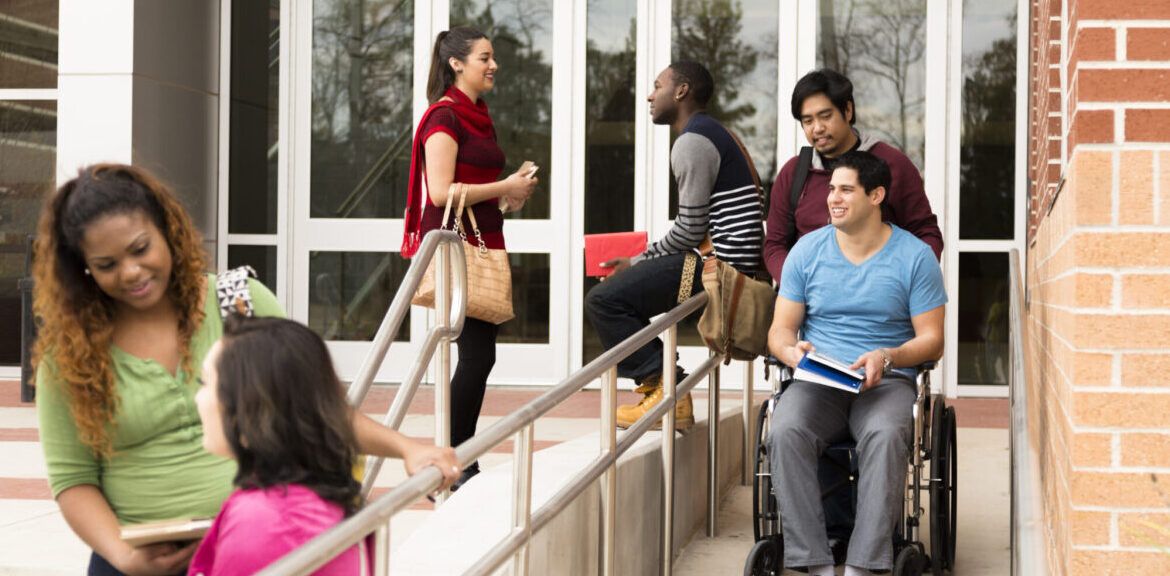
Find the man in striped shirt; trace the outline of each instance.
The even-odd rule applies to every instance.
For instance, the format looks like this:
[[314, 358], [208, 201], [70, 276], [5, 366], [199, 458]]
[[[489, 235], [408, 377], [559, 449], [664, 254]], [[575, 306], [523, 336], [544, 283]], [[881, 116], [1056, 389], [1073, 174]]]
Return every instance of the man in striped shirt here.
[[[614, 269], [614, 275], [590, 291], [586, 298], [586, 312], [607, 351], [646, 326], [650, 318], [676, 306], [686, 253], [695, 252], [705, 237], [709, 234], [717, 257], [749, 276], [762, 270], [763, 216], [762, 202], [747, 161], [730, 132], [704, 111], [714, 91], [714, 81], [705, 67], [692, 61], [675, 62], [657, 76], [653, 90], [647, 98], [653, 123], [670, 125], [679, 135], [671, 151], [671, 165], [679, 190], [677, 217], [668, 233], [634, 258], [620, 258], [601, 264]], [[638, 405], [619, 406], [617, 414], [618, 427], [628, 427], [662, 399], [662, 341], [655, 339], [618, 363], [618, 376], [634, 379], [644, 397]], [[676, 426], [683, 430], [694, 423], [690, 394], [680, 397], [676, 406]], [[701, 265], [694, 270], [691, 285], [694, 292], [702, 291]]]

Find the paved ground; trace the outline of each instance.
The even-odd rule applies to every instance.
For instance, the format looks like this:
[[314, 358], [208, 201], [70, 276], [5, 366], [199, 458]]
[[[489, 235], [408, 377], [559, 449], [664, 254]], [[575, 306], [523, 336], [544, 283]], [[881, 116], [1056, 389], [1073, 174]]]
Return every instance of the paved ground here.
[[[964, 428], [959, 429], [959, 506], [955, 576], [1004, 576], [1010, 573], [1009, 541], [1010, 517], [1009, 439], [1007, 428]], [[697, 536], [683, 551], [675, 565], [675, 574], [679, 576], [705, 576], [715, 574], [741, 574], [745, 560], [753, 544], [751, 488], [735, 487], [723, 503], [716, 538]], [[798, 572], [786, 571], [785, 576], [803, 576]], [[738, 558], [738, 571], [731, 569]]]
[[[34, 406], [20, 403], [16, 381], [0, 381], [0, 575], [82, 574], [89, 552], [63, 521], [48, 488], [38, 436]], [[1007, 478], [1007, 405], [1005, 400], [971, 400], [958, 401], [962, 476], [958, 575], [1007, 574], [1008, 483]], [[738, 574], [750, 545], [750, 493], [741, 489], [733, 491], [724, 507], [719, 538], [710, 540], [700, 536], [685, 550], [677, 565], [679, 574]], [[597, 430], [599, 395], [595, 390], [578, 393], [536, 424], [537, 450]], [[492, 389], [488, 392], [480, 424], [483, 428], [541, 393], [533, 389]], [[433, 436], [433, 397], [429, 390], [419, 390], [402, 428], [407, 435], [428, 439]], [[401, 542], [433, 509], [425, 500], [395, 517], [391, 530], [393, 543]], [[374, 388], [362, 409], [369, 414], [383, 414], [394, 396], [393, 386]], [[401, 466], [391, 463], [384, 468], [376, 483], [375, 496], [398, 484], [404, 477]], [[511, 443], [506, 441], [482, 459], [487, 466], [510, 460]], [[634, 402], [634, 394], [625, 391], [618, 402]], [[738, 393], [730, 393], [727, 401], [740, 398]]]

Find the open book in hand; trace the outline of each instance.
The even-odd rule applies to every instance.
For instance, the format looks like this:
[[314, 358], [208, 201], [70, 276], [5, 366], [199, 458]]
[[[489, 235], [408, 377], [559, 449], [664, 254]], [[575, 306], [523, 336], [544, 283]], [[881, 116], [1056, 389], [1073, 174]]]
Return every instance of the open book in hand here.
[[195, 540], [202, 538], [211, 526], [214, 518], [187, 518], [121, 526], [121, 539], [132, 546], [137, 547], [160, 542], [177, 542]]
[[859, 393], [864, 380], [864, 373], [859, 370], [851, 370], [848, 364], [816, 352], [809, 352], [800, 361], [794, 371], [793, 375], [795, 379], [821, 384], [855, 393]]

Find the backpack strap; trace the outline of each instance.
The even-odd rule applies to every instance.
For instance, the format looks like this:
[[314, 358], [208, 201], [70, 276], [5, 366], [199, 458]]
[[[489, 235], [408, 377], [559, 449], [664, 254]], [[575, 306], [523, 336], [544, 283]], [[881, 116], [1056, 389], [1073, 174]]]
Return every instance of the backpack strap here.
[[795, 243], [797, 233], [796, 224], [796, 209], [811, 167], [813, 148], [809, 146], [801, 147], [797, 168], [790, 189], [790, 202], [789, 227], [786, 236], [785, 246], [790, 250]]
[[245, 265], [218, 274], [216, 280], [216, 292], [219, 305], [220, 318], [226, 318], [232, 313], [250, 318], [254, 315], [253, 305], [248, 284], [248, 278], [257, 276], [255, 270], [249, 266]]

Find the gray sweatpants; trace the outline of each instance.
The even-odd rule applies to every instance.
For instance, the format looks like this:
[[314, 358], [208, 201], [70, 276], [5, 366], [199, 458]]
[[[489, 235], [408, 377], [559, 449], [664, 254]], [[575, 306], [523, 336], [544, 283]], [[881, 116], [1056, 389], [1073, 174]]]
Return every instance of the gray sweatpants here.
[[912, 408], [916, 394], [913, 380], [895, 372], [871, 390], [856, 394], [809, 382], [794, 381], [781, 396], [772, 418], [769, 439], [773, 485], [779, 508], [784, 538], [784, 560], [786, 566], [814, 566], [834, 563], [827, 538], [817, 471], [819, 455], [831, 444], [855, 438], [859, 465], [858, 504], [846, 564], [870, 570], [889, 570], [892, 566], [892, 536], [902, 510], [909, 450], [913, 435]]

